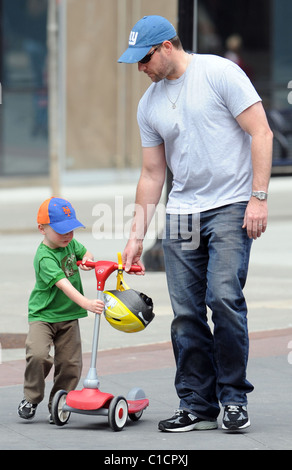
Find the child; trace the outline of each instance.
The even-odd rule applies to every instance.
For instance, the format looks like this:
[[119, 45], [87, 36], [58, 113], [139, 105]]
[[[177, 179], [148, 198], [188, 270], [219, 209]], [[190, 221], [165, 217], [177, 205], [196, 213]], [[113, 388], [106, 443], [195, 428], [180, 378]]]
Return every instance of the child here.
[[[50, 412], [53, 395], [60, 389], [70, 391], [76, 387], [81, 375], [82, 361], [81, 343], [78, 318], [87, 317], [87, 310], [100, 315], [103, 311], [103, 302], [99, 300], [90, 300], [84, 297], [80, 275], [76, 264], [76, 260], [93, 260], [93, 256], [86, 248], [73, 238], [73, 230], [84, 226], [76, 218], [75, 211], [70, 203], [63, 199], [53, 197], [44, 201], [39, 210], [37, 218], [38, 229], [44, 237], [43, 242], [39, 245], [34, 260], [36, 280], [35, 286], [30, 296], [28, 310], [29, 330], [26, 342], [26, 368], [24, 378], [24, 398], [19, 405], [18, 414], [21, 418], [29, 419], [34, 417], [37, 406], [44, 398], [45, 380], [53, 364], [55, 365], [53, 386], [50, 394], [48, 407]], [[54, 347], [54, 359], [49, 355], [52, 343]], [[80, 269], [87, 270], [91, 268], [80, 265]]]

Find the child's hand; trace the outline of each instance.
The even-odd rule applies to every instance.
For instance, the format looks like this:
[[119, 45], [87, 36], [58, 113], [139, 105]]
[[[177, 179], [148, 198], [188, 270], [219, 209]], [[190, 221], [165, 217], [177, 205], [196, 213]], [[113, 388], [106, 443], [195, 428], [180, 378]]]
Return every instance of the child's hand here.
[[85, 255], [82, 260], [81, 263], [83, 264], [79, 264], [79, 266], [82, 270], [87, 271], [94, 269], [94, 267], [85, 266], [86, 261], [94, 261], [93, 258], [94, 257], [90, 258], [89, 257]]
[[104, 306], [104, 302], [100, 300], [96, 299], [92, 300], [87, 300], [88, 303], [87, 310], [93, 312], [91, 313], [99, 314], [99, 315], [103, 313]]

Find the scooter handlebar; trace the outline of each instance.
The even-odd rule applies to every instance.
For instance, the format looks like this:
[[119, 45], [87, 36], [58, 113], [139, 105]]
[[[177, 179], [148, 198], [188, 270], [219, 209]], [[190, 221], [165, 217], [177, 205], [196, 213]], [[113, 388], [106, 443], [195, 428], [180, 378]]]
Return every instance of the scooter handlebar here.
[[[84, 264], [84, 266], [95, 268], [104, 266], [105, 264], [107, 267], [109, 266], [108, 261], [104, 262], [102, 261], [98, 261], [96, 262], [87, 260]], [[130, 270], [127, 272], [132, 273], [134, 273], [141, 272], [142, 268], [140, 266], [136, 265], [131, 265]], [[112, 269], [113, 267], [112, 272], [119, 269], [119, 267], [118, 263], [114, 262], [112, 262], [111, 264], [110, 262]], [[78, 266], [83, 264], [82, 261], [77, 261], [77, 264]], [[122, 269], [124, 270], [125, 269], [125, 265], [122, 265]]]
[[93, 269], [96, 265], [96, 262], [90, 261], [86, 261], [85, 263], [81, 263], [83, 262], [79, 260], [78, 262], [77, 260], [77, 264], [78, 266], [83, 265], [89, 267], [93, 267]]
[[[97, 281], [97, 291], [103, 291], [104, 289], [105, 283], [108, 277], [116, 270], [120, 269], [119, 263], [108, 261], [99, 261], [95, 262], [91, 261], [86, 261], [84, 264], [85, 266], [94, 268]], [[136, 265], [132, 265], [128, 273], [136, 273], [142, 270], [140, 266]], [[81, 265], [83, 261], [77, 261], [77, 265]], [[122, 269], [124, 269], [124, 265], [122, 265]]]

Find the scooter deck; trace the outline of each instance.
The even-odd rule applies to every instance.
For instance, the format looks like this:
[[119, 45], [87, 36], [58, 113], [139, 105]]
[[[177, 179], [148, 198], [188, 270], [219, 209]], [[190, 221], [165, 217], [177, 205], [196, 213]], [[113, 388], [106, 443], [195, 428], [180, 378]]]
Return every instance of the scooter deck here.
[[114, 396], [111, 394], [102, 392], [98, 389], [93, 389], [85, 388], [81, 390], [76, 390], [69, 392], [66, 398], [66, 403], [69, 407], [78, 409], [83, 410], [95, 410], [104, 407], [108, 407], [111, 400]]
[[[101, 408], [108, 408], [110, 402], [114, 396], [111, 394], [102, 392], [98, 389], [87, 389], [85, 388], [81, 390], [76, 390], [69, 392], [66, 398], [66, 405], [72, 409], [80, 410], [84, 410], [90, 411], [97, 410]], [[128, 413], [130, 414], [139, 412], [143, 410], [149, 406], [149, 400], [145, 398], [138, 400], [127, 400], [128, 406]]]
[[145, 398], [146, 399], [136, 400], [127, 400], [128, 406], [128, 413], [130, 414], [139, 412], [143, 410], [149, 406], [149, 400]]

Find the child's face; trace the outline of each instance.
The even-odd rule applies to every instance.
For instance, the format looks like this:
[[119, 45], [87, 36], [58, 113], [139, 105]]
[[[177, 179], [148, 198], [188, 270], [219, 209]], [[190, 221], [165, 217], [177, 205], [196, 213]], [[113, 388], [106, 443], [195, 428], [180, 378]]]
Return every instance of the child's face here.
[[61, 248], [66, 247], [70, 242], [73, 238], [74, 232], [72, 231], [65, 234], [59, 234], [48, 225], [46, 224], [39, 224], [38, 227], [39, 231], [44, 235], [44, 238], [43, 243], [52, 249]]

